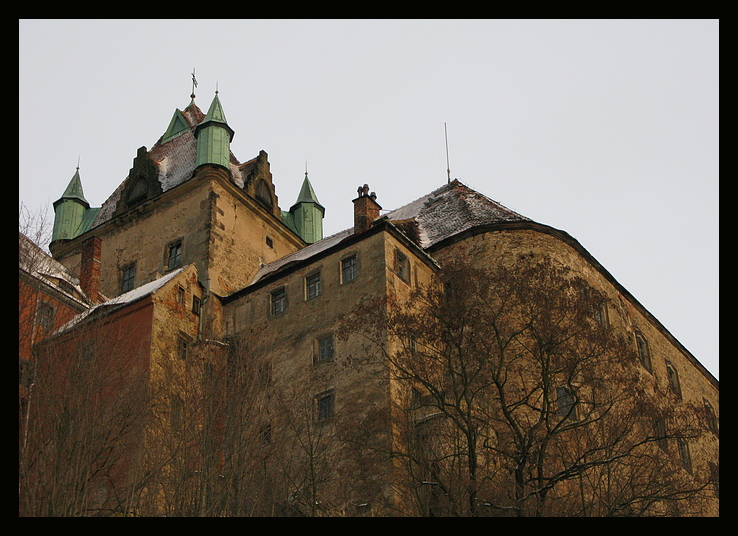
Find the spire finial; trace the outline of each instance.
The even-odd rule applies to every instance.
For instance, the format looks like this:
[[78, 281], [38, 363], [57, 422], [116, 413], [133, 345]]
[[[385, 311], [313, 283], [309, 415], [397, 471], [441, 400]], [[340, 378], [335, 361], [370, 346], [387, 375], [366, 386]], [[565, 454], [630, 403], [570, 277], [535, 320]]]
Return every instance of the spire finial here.
[[195, 77], [195, 70], [193, 67], [193, 72], [191, 73], [192, 79], [192, 89], [191, 98], [194, 103], [195, 95], [195, 89], [198, 85]]
[[448, 139], [447, 135], [446, 122], [444, 122], [445, 141], [446, 145], [446, 149], [447, 169], [447, 184], [450, 184], [450, 167], [448, 153]]
[[308, 165], [306, 160], [305, 171], [305, 176], [307, 179], [308, 173]]
[[80, 156], [78, 156], [78, 160], [76, 169], [77, 169], [78, 172], [80, 165], [79, 167], [80, 161]]
[[218, 80], [216, 80], [216, 87], [215, 94], [217, 95], [219, 93], [218, 88]]

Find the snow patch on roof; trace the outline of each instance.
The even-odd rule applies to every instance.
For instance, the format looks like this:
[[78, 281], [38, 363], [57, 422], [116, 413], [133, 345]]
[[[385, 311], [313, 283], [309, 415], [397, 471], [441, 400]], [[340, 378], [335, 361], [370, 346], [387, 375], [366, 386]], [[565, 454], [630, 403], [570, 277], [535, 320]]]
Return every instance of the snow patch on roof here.
[[353, 228], [350, 228], [325, 238], [322, 240], [309, 245], [304, 248], [261, 267], [252, 280], [251, 284], [253, 284], [270, 274], [279, 270], [287, 265], [304, 260], [325, 250], [337, 244], [353, 234]]
[[54, 334], [60, 334], [74, 327], [92, 315], [98, 312], [111, 312], [119, 308], [134, 302], [157, 291], [183, 271], [187, 267], [183, 267], [157, 279], [92, 307], [86, 311], [76, 316], [57, 330]]

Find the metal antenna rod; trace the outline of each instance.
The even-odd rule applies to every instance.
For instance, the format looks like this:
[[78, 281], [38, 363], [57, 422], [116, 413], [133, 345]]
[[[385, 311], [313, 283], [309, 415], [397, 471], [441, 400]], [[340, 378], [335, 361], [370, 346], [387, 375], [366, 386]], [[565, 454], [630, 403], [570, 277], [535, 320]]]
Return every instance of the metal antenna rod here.
[[450, 169], [448, 151], [448, 140], [447, 133], [446, 122], [444, 122], [444, 127], [445, 137], [446, 147], [447, 169], [447, 183], [450, 184]]

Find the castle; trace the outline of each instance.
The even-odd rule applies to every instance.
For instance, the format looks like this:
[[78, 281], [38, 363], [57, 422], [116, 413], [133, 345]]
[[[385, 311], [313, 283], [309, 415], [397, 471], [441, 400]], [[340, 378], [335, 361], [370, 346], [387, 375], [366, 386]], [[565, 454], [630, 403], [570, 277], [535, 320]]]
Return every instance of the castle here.
[[[165, 400], [148, 414], [170, 431], [162, 435], [140, 432], [149, 454], [171, 448], [174, 435], [192, 425], [202, 434], [202, 406], [219, 400], [219, 441], [224, 443], [236, 427], [249, 427], [260, 440], [260, 448], [277, 443], [278, 425], [267, 409], [242, 421], [233, 419], [240, 402], [220, 399], [224, 391], [204, 387], [203, 378], [221, 374], [228, 359], [249, 354], [255, 361], [259, 378], [268, 385], [289, 386], [293, 408], [304, 404], [309, 414], [305, 426], [327, 423], [345, 414], [361, 420], [374, 408], [391, 408], [394, 386], [385, 369], [377, 366], [348, 371], [341, 358], [360, 348], [358, 336], [338, 337], [337, 326], [363, 298], [408, 295], [415, 289], [433, 284], [444, 264], [462, 256], [483, 267], [501, 256], [532, 254], [556, 259], [597, 287], [609, 300], [602, 313], [609, 324], [627, 334], [642, 359], [643, 392], [671, 392], [669, 403], [705, 408], [711, 432], [690, 444], [682, 441], [673, 454], [696, 480], [712, 482], [704, 515], [717, 515], [718, 382], [698, 360], [573, 238], [565, 232], [524, 217], [454, 179], [403, 207], [383, 212], [376, 194], [366, 185], [358, 185], [352, 227], [328, 237], [323, 236], [324, 211], [306, 173], [298, 197], [288, 210], [281, 209], [265, 151], [242, 163], [229, 150], [233, 134], [217, 92], [205, 114], [193, 101], [183, 110], [176, 109], [163, 135], [150, 149], [139, 147], [127, 177], [100, 207], [91, 207], [84, 196], [79, 169], [54, 205], [55, 217], [49, 259], [74, 294], [74, 313], [58, 316], [51, 336], [57, 349], [74, 340], [89, 338], [85, 327], [97, 322], [100, 330], [94, 339], [120, 342], [105, 350], [107, 357], [132, 369], [135, 362], [150, 383], [161, 389]], [[331, 513], [385, 515], [408, 510], [391, 483], [398, 468], [384, 459], [367, 464], [340, 465], [328, 480], [350, 479], [335, 495], [343, 498]], [[161, 482], [146, 512], [162, 511], [184, 515], [190, 504], [209, 514], [203, 494], [176, 501]], [[130, 481], [136, 461], [121, 453], [121, 462], [96, 489], [99, 504], [112, 504], [111, 481]], [[187, 464], [199, 464], [209, 456], [226, 465], [228, 456], [204, 448], [200, 442], [197, 456], [177, 469], [170, 463], [165, 473], [170, 483], [206, 473], [204, 469], [188, 473]], [[43, 309], [48, 329], [49, 315], [63, 306], [39, 293], [31, 315]], [[286, 508], [311, 488], [303, 483], [290, 490]], [[275, 409], [278, 402], [265, 398], [259, 407]], [[215, 475], [206, 488], [211, 493], [219, 484]], [[247, 459], [258, 458], [256, 446]], [[276, 495], [284, 491], [263, 487]]]

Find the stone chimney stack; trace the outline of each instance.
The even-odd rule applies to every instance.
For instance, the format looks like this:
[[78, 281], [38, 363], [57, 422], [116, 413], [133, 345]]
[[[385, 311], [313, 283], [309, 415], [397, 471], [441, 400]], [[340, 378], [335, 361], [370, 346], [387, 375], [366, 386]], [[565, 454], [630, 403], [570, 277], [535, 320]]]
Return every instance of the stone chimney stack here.
[[369, 188], [366, 184], [358, 189], [358, 197], [353, 200], [354, 206], [354, 234], [358, 234], [369, 229], [374, 221], [379, 218], [381, 206], [376, 203], [376, 194], [373, 192], [369, 195]]
[[85, 241], [82, 245], [82, 252], [80, 276], [80, 286], [92, 303], [96, 304], [102, 301], [99, 291], [101, 267], [101, 238], [94, 236]]

